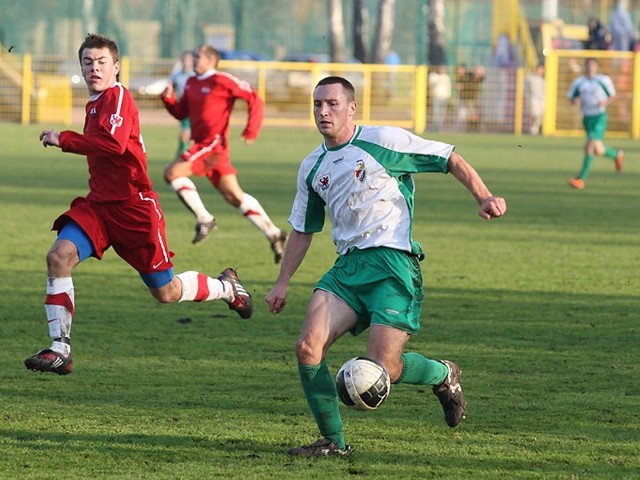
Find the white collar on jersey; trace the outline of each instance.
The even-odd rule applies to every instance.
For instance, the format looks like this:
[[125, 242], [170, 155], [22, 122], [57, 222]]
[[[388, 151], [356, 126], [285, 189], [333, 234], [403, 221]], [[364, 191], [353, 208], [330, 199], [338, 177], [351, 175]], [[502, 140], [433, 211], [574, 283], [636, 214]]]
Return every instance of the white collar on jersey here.
[[[90, 101], [94, 101], [100, 97], [104, 91], [102, 91], [94, 95], [90, 95], [89, 99]], [[112, 88], [118, 85], [121, 85], [120, 82], [117, 81], [112, 85], [113, 86], [108, 88]]]
[[202, 80], [208, 78], [212, 76], [216, 73], [216, 71], [215, 69], [211, 69], [202, 74], [197, 76], [198, 80]]

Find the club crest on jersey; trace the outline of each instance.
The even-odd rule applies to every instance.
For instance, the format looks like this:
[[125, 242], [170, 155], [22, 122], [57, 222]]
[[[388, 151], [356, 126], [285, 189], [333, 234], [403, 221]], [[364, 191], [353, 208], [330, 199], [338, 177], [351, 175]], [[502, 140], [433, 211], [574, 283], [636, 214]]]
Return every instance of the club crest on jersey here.
[[330, 184], [330, 179], [331, 181], [330, 175], [325, 175], [321, 177], [320, 178], [318, 182], [319, 183], [319, 187], [322, 191], [326, 191], [329, 188]]
[[358, 160], [355, 167], [354, 172], [354, 176], [355, 180], [362, 183], [365, 179], [366, 175], [366, 169], [364, 160]]
[[211, 90], [210, 87], [206, 86], [205, 86], [201, 88], [201, 93], [205, 95], [209, 94]]
[[112, 114], [110, 117], [110, 124], [114, 126], [118, 127], [122, 126], [123, 121], [123, 117], [117, 114]]

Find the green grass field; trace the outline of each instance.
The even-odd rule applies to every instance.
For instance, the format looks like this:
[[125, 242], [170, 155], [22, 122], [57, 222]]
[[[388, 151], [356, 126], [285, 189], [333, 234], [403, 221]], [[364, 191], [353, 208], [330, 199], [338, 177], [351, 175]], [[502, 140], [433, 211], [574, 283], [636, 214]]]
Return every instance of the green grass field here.
[[[178, 126], [144, 128], [151, 175], [160, 194], [176, 272], [198, 269], [213, 276], [233, 265], [256, 300], [256, 313], [251, 320], [241, 320], [222, 303], [160, 305], [149, 295], [136, 273], [110, 250], [102, 261], [88, 260], [75, 270], [76, 312], [73, 333], [75, 372], [66, 377], [28, 372], [21, 361], [50, 342], [43, 306], [46, 277], [45, 255], [55, 237], [49, 226], [75, 196], [86, 194], [87, 175], [85, 159], [39, 145], [37, 137], [43, 127], [0, 124], [0, 200], [2, 207], [0, 247], [0, 330], [3, 344], [0, 350], [0, 479], [56, 478], [253, 479], [640, 479], [640, 145], [630, 140], [611, 141], [627, 151], [625, 170], [617, 175], [610, 160], [596, 159], [585, 191], [572, 190], [565, 181], [580, 168], [582, 140], [484, 135], [440, 135], [477, 168], [494, 193], [508, 198], [508, 216], [492, 222], [481, 221], [472, 198], [450, 175], [418, 175], [415, 237], [426, 248], [423, 328], [409, 346], [434, 358], [452, 359], [460, 363], [469, 406], [466, 420], [456, 430], [446, 427], [436, 397], [426, 388], [395, 386], [387, 403], [376, 412], [364, 413], [343, 408], [347, 438], [356, 450], [346, 459], [299, 459], [286, 456], [285, 449], [315, 440], [319, 436], [302, 395], [293, 348], [314, 282], [333, 263], [335, 254], [328, 230], [316, 236], [312, 249], [291, 285], [287, 310], [278, 316], [269, 314], [263, 299], [278, 274], [267, 241], [206, 183], [198, 181], [203, 198], [218, 218], [219, 228], [200, 248], [191, 246], [194, 220], [162, 180], [162, 168], [174, 156]], [[245, 148], [234, 129], [232, 152], [243, 188], [258, 198], [277, 223], [285, 226], [293, 198], [298, 162], [321, 141], [314, 130], [267, 129], [253, 146]], [[329, 353], [328, 361], [334, 373], [345, 360], [364, 352], [366, 336], [342, 338]]]

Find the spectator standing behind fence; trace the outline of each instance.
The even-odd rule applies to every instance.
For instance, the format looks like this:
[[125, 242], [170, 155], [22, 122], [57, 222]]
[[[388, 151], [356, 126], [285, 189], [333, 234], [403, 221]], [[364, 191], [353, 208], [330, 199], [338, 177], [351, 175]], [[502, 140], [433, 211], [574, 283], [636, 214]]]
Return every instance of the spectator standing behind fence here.
[[611, 41], [611, 35], [606, 26], [602, 24], [598, 18], [590, 17], [588, 23], [588, 38], [584, 44], [584, 49], [597, 50], [606, 50], [609, 48]]
[[593, 57], [585, 60], [585, 74], [575, 79], [568, 92], [568, 98], [574, 104], [579, 103], [583, 114], [583, 123], [587, 137], [584, 149], [584, 158], [582, 168], [578, 176], [569, 179], [569, 184], [576, 189], [584, 189], [594, 155], [604, 155], [614, 160], [616, 171], [622, 171], [624, 152], [604, 145], [603, 141], [607, 126], [607, 119], [606, 108], [617, 93], [610, 77], [599, 73], [598, 62]]
[[475, 131], [479, 130], [480, 124], [480, 93], [485, 77], [485, 70], [483, 66], [477, 65], [471, 70], [461, 65], [457, 71], [457, 84], [459, 100], [457, 121], [458, 125], [458, 129], [464, 130]]
[[[172, 71], [168, 80], [172, 85], [177, 99], [181, 98], [184, 91], [185, 86], [188, 79], [195, 74], [193, 70], [193, 53], [190, 51], [185, 51], [181, 54], [180, 65]], [[180, 155], [189, 148], [191, 135], [190, 122], [189, 117], [180, 120], [180, 130], [178, 150], [176, 156]]]
[[615, 9], [609, 19], [609, 24], [611, 35], [611, 45], [614, 50], [625, 51], [633, 51], [635, 46], [636, 38], [636, 32], [630, 15], [627, 9], [628, 4], [628, 0], [619, 0]]
[[442, 129], [446, 116], [448, 107], [452, 93], [452, 89], [451, 78], [447, 72], [447, 68], [443, 65], [438, 65], [434, 70], [429, 73], [428, 80], [428, 89], [431, 108], [431, 122], [430, 131], [438, 131]]
[[534, 71], [527, 75], [525, 83], [525, 95], [528, 102], [530, 123], [529, 130], [530, 134], [537, 136], [540, 132], [543, 118], [545, 102], [545, 68], [544, 64], [539, 64]]

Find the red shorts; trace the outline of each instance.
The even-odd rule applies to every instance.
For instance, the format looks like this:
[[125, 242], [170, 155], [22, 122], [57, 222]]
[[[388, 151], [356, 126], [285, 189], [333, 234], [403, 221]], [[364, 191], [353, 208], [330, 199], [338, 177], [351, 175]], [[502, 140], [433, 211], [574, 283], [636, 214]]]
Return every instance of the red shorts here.
[[199, 143], [195, 143], [186, 151], [181, 156], [183, 160], [191, 163], [191, 168], [194, 175], [199, 176], [207, 176], [212, 184], [217, 187], [221, 177], [232, 174], [237, 175], [237, 170], [232, 166], [230, 161], [228, 144], [223, 140], [224, 145], [215, 141], [209, 144]]
[[128, 200], [104, 203], [93, 202], [84, 197], [78, 197], [73, 200], [69, 209], [55, 220], [52, 229], [59, 232], [69, 219], [75, 221], [90, 239], [95, 250], [95, 255], [99, 260], [111, 245], [117, 254], [141, 274], [149, 274], [166, 270], [172, 267], [171, 257], [175, 254], [168, 249], [165, 232], [165, 220], [155, 192], [144, 192]]

